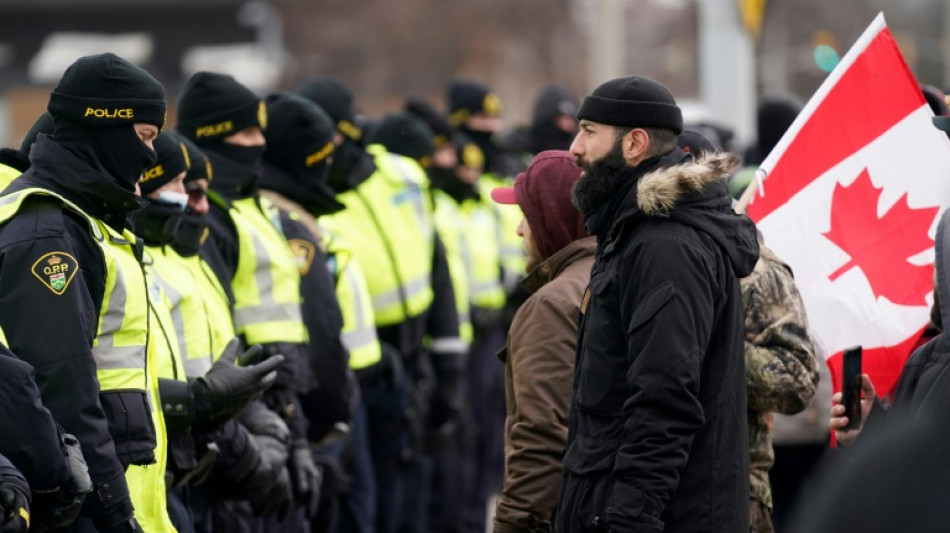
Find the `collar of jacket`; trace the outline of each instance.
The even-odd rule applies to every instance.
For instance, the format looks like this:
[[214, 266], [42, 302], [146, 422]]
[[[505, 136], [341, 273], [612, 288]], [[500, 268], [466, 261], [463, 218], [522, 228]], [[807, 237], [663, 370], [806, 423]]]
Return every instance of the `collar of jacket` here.
[[71, 201], [88, 214], [102, 221], [120, 232], [128, 226], [128, 215], [147, 206], [147, 201], [127, 191], [114, 182], [112, 178], [96, 170], [46, 135], [39, 135], [30, 153], [31, 167], [3, 192], [6, 193], [33, 187], [39, 187], [58, 194]]
[[596, 246], [596, 237], [590, 236], [571, 242], [560, 250], [541, 262], [532, 269], [520, 283], [532, 294], [557, 277], [573, 263], [586, 257], [594, 255]]
[[296, 177], [265, 160], [262, 166], [262, 172], [260, 187], [276, 192], [286, 199], [290, 199], [304, 207], [306, 211], [314, 217], [318, 217], [335, 213], [345, 208], [345, 205], [336, 200], [334, 191], [328, 184], [312, 179], [313, 183], [306, 185], [301, 180], [306, 180], [309, 176], [302, 176]]

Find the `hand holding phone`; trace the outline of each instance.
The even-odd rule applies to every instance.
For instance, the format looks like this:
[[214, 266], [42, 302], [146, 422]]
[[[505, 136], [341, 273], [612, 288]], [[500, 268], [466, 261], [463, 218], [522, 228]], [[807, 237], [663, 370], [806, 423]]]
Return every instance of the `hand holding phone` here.
[[862, 387], [862, 346], [855, 346], [845, 350], [843, 354], [842, 391], [842, 403], [845, 408], [845, 414], [848, 418], [848, 424], [842, 429], [851, 430], [860, 428], [862, 423], [861, 401]]

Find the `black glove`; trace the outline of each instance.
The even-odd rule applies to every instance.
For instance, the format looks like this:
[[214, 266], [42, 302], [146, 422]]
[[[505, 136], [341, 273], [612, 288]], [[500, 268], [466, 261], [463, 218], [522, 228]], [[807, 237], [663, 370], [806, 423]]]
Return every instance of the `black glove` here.
[[288, 464], [294, 495], [295, 503], [303, 508], [307, 518], [315, 516], [319, 507], [322, 472], [314, 461], [313, 454], [307, 441], [303, 439], [296, 439], [293, 444]]
[[97, 525], [97, 531], [100, 533], [145, 533], [144, 531], [135, 518], [134, 517], [113, 526], [104, 528], [101, 526]]
[[30, 490], [26, 481], [18, 471], [10, 467], [0, 472], [0, 514], [0, 533], [27, 533], [30, 523]]
[[292, 511], [294, 502], [293, 491], [288, 470], [285, 466], [280, 471], [275, 481], [271, 487], [256, 497], [250, 500], [252, 509], [257, 516], [274, 516], [280, 523], [288, 518]]
[[33, 491], [33, 516], [32, 531], [45, 531], [65, 527], [71, 524], [79, 514], [87, 494], [94, 489], [81, 450], [81, 446], [78, 440], [72, 435], [63, 433], [60, 438], [63, 450], [66, 456], [69, 473], [69, 479], [61, 486], [49, 491]]
[[[285, 362], [282, 355], [274, 355], [259, 363], [240, 366], [235, 365], [240, 349], [240, 341], [234, 338], [227, 346], [222, 355], [205, 375], [196, 379], [192, 384], [195, 400], [196, 419], [209, 423], [213, 423], [231, 418], [252, 403], [260, 399], [266, 389], [273, 384], [277, 376], [277, 369]], [[263, 350], [256, 344], [246, 351], [240, 358], [242, 363], [251, 361], [259, 356]]]

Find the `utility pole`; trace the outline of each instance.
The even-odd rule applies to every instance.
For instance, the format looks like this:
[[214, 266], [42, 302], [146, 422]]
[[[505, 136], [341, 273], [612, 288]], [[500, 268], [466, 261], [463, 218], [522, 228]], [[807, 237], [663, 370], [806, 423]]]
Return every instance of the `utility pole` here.
[[718, 121], [734, 130], [738, 145], [746, 145], [754, 140], [755, 109], [757, 104], [755, 85], [755, 59], [752, 41], [741, 25], [737, 0], [699, 0], [699, 50], [700, 90], [702, 101]]
[[594, 10], [591, 25], [588, 32], [590, 56], [589, 85], [591, 89], [604, 82], [624, 75], [626, 57], [624, 52], [626, 48], [625, 30], [626, 24], [626, 0], [588, 0], [588, 5]]

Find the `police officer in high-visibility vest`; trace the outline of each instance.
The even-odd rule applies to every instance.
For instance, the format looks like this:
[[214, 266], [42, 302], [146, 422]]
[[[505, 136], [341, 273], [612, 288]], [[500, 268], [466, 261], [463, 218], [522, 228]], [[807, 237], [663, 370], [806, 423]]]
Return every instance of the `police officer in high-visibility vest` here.
[[[321, 491], [321, 511], [311, 531], [334, 531], [337, 526], [344, 531], [364, 531], [353, 524], [370, 525], [375, 513], [365, 503], [372, 498], [374, 483], [369, 462], [364, 410], [352, 405], [360, 400], [356, 390], [351, 390], [352, 373], [347, 366], [364, 376], [380, 365], [381, 352], [365, 282], [351, 254], [341, 253], [338, 239], [334, 239], [317, 222], [318, 217], [337, 211], [345, 207], [334, 199], [334, 192], [326, 182], [334, 147], [335, 124], [321, 108], [306, 98], [291, 93], [279, 92], [267, 96], [268, 126], [265, 135], [267, 142], [261, 182], [262, 194], [280, 209], [282, 226], [297, 259], [301, 275], [304, 304], [303, 309], [312, 344], [321, 348], [314, 361], [319, 384], [314, 393], [322, 412], [308, 413], [311, 424], [310, 441], [318, 442], [317, 457], [323, 468], [326, 490]], [[345, 494], [337, 494], [342, 482], [338, 475], [343, 469], [343, 444], [338, 437], [350, 433], [348, 456], [354, 458], [347, 473], [351, 481]], [[350, 410], [357, 412], [350, 424]]]
[[[7, 349], [5, 336], [0, 330], [0, 403], [4, 408], [0, 421], [0, 513], [0, 531], [26, 531], [31, 524], [38, 531], [68, 526], [78, 514], [85, 498], [93, 488], [79, 443], [74, 436], [63, 433], [43, 404], [33, 377], [33, 367], [19, 359]], [[22, 478], [23, 485], [7, 486], [10, 476]], [[2, 458], [18, 471], [3, 471]]]
[[[462, 468], [464, 458], [473, 444], [471, 424], [444, 428], [445, 433], [439, 436], [446, 445], [434, 453], [432, 504], [430, 508], [430, 527], [437, 531], [464, 531], [464, 514], [457, 511], [457, 507], [464, 498], [468, 478]], [[414, 113], [398, 112], [384, 116], [367, 133], [367, 142], [385, 146], [387, 151], [414, 159], [428, 172], [434, 182], [440, 179], [437, 170], [449, 166], [454, 173], [456, 158], [455, 148], [451, 141], [443, 139], [437, 151], [434, 131]], [[440, 189], [430, 189], [435, 210], [434, 219], [439, 236], [445, 247], [448, 272], [455, 290], [455, 299], [460, 319], [460, 336], [467, 348], [472, 341], [472, 327], [468, 318], [470, 313], [469, 294], [469, 274], [463, 253], [465, 249], [465, 216], [454, 201]]]
[[[405, 390], [388, 388], [366, 395], [377, 479], [377, 531], [385, 532], [403, 529], [427, 531], [429, 477], [423, 447], [444, 425], [457, 423], [460, 410], [459, 384], [465, 353], [459, 334], [451, 277], [433, 274], [434, 267], [448, 272], [443, 249], [435, 234], [426, 175], [413, 160], [388, 153], [378, 144], [363, 149], [358, 142], [361, 132], [353, 126], [354, 114], [351, 92], [337, 79], [319, 78], [306, 81], [297, 91], [319, 104], [336, 122], [339, 140], [328, 180], [346, 209], [320, 220], [347, 242], [362, 265], [374, 266], [365, 272], [375, 313], [377, 334], [387, 354], [387, 345], [395, 349], [401, 361], [386, 362], [396, 369], [403, 364], [408, 372], [402, 374], [413, 380], [412, 397], [407, 399]], [[423, 340], [430, 328], [429, 313], [449, 324], [443, 331], [454, 330], [450, 335], [440, 334], [426, 351]], [[404, 422], [408, 411], [411, 415], [408, 428]], [[436, 292], [447, 297], [435, 299]], [[432, 285], [437, 278], [442, 285]]]
[[456, 199], [465, 217], [467, 261], [470, 269], [472, 316], [475, 333], [468, 375], [475, 423], [480, 429], [473, 470], [484, 474], [474, 480], [467, 503], [467, 513], [479, 529], [484, 527], [484, 506], [491, 493], [500, 489], [503, 469], [503, 431], [505, 414], [504, 407], [503, 370], [493, 355], [504, 346], [506, 330], [505, 310], [508, 289], [514, 289], [519, 275], [524, 274], [524, 252], [516, 230], [521, 218], [520, 210], [515, 206], [499, 206], [490, 200], [490, 190], [497, 186], [511, 184], [497, 175], [504, 154], [494, 143], [493, 134], [499, 130], [501, 105], [500, 98], [481, 82], [468, 79], [455, 79], [449, 86], [447, 97], [450, 124], [456, 129], [456, 143], [459, 147], [459, 164], [455, 176], [462, 185], [443, 186], [446, 192], [467, 191]]
[[[198, 145], [210, 159], [214, 177], [210, 185], [209, 195], [212, 205], [208, 220], [213, 244], [229, 273], [221, 282], [230, 284], [234, 298], [234, 319], [237, 332], [247, 343], [263, 345], [268, 354], [282, 353], [288, 360], [279, 372], [277, 382], [264, 396], [265, 403], [285, 418], [295, 440], [305, 438], [307, 423], [298, 397], [311, 387], [306, 378], [311, 374], [304, 370], [308, 351], [308, 334], [302, 320], [299, 273], [290, 248], [281, 232], [276, 209], [257, 194], [259, 165], [265, 146], [262, 129], [266, 127], [266, 108], [264, 102], [230, 76], [209, 72], [198, 72], [187, 81], [179, 101], [177, 130]], [[310, 454], [292, 454], [290, 468], [297, 472], [315, 472], [313, 464], [301, 464]], [[290, 494], [291, 477], [289, 469], [280, 475], [281, 493]], [[310, 496], [298, 494], [302, 504]], [[289, 510], [283, 505], [279, 505], [280, 511]]]
[[[146, 170], [140, 183], [141, 193], [150, 203], [133, 215], [134, 230], [145, 242], [150, 278], [158, 295], [154, 310], [161, 326], [155, 336], [161, 358], [158, 373], [160, 403], [169, 437], [168, 456], [169, 507], [171, 518], [179, 530], [192, 531], [204, 508], [191, 509], [184, 485], [207, 475], [219, 446], [209, 447], [212, 437], [208, 432], [227, 421], [259, 398], [276, 377], [275, 370], [282, 362], [282, 357], [273, 357], [254, 365], [234, 366], [239, 349], [231, 322], [227, 299], [211, 272], [202, 270], [199, 257], [183, 258], [172, 248], [190, 200], [183, 183], [191, 161], [183, 141], [176, 133], [166, 131], [159, 134], [154, 143], [158, 157], [156, 164]], [[259, 470], [267, 466], [259, 463], [259, 467], [246, 473], [247, 478], [266, 476]], [[209, 294], [201, 288], [209, 282], [213, 282], [214, 292]]]
[[146, 349], [149, 315], [140, 246], [126, 227], [127, 215], [142, 206], [134, 187], [142, 171], [155, 162], [151, 143], [165, 122], [164, 88], [144, 70], [110, 53], [81, 58], [67, 69], [47, 105], [55, 123], [53, 136], [39, 135], [31, 151], [31, 168], [13, 181], [0, 198], [0, 290], [5, 302], [0, 308], [0, 323], [15, 354], [34, 367], [44, 403], [59, 424], [79, 440], [95, 488], [82, 510], [99, 531], [133, 531], [141, 529], [133, 517], [133, 504], [124, 472], [128, 466], [154, 464], [157, 433], [151, 415]]
[[370, 356], [376, 361], [362, 361], [370, 344], [376, 340], [376, 332], [371, 323], [362, 332], [347, 331], [340, 307], [351, 302], [337, 302], [335, 283], [327, 267], [326, 231], [317, 225], [316, 214], [338, 206], [326, 181], [334, 148], [333, 139], [335, 128], [326, 113], [311, 101], [294, 93], [279, 92], [267, 95], [267, 129], [264, 133], [267, 141], [261, 180], [261, 195], [270, 200], [280, 211], [280, 223], [296, 258], [300, 273], [304, 320], [314, 352], [310, 360], [319, 385], [308, 394], [307, 413], [310, 424], [309, 439], [313, 444], [318, 462], [322, 463], [327, 490], [322, 491], [321, 512], [311, 527], [311, 531], [334, 531], [336, 526], [333, 521], [340, 513], [336, 488], [341, 487], [339, 476], [342, 447], [334, 442], [349, 434], [355, 378], [347, 366], [350, 350], [363, 367], [379, 361], [379, 353]]

